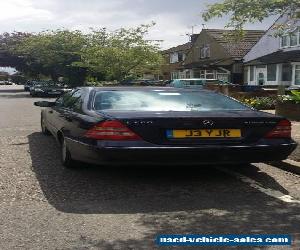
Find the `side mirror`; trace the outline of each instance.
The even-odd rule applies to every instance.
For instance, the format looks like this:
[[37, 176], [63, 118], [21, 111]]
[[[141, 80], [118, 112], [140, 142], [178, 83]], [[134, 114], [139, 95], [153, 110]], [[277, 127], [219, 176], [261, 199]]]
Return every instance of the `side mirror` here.
[[55, 102], [41, 101], [37, 101], [39, 102], [34, 102], [35, 107], [36, 106], [43, 107], [51, 107], [55, 105]]

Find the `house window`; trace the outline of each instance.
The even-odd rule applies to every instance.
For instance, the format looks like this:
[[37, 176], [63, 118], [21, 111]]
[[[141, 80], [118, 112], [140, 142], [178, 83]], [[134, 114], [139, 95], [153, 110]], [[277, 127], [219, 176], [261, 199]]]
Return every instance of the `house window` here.
[[[216, 74], [215, 70], [201, 70], [199, 71], [200, 75], [196, 75], [203, 79], [215, 79], [215, 72]], [[196, 78], [197, 78], [195, 74], [194, 76]]]
[[210, 47], [208, 44], [205, 49], [206, 51], [206, 57], [209, 58], [210, 58]]
[[201, 47], [200, 52], [200, 58], [209, 58], [210, 56], [210, 47], [209, 45], [205, 45]]
[[220, 69], [216, 70], [216, 77], [217, 79], [225, 82], [229, 82], [229, 71], [227, 71], [223, 69], [219, 68]]
[[281, 39], [281, 47], [285, 47], [289, 46], [289, 36], [288, 35], [284, 35]]
[[248, 84], [248, 67], [244, 67], [244, 71], [243, 76], [244, 76], [243, 80], [244, 84]]
[[214, 79], [215, 78], [214, 71], [212, 70], [206, 70], [205, 78], [208, 79]]
[[254, 66], [250, 66], [250, 81], [254, 81]]
[[171, 54], [170, 55], [170, 63], [177, 63], [179, 58], [178, 53], [176, 52]]
[[200, 73], [200, 71], [198, 70], [193, 70], [193, 77], [196, 78], [201, 78]]
[[190, 70], [186, 70], [185, 73], [185, 77], [183, 78], [190, 79], [191, 77], [191, 71]]
[[283, 64], [282, 67], [282, 81], [291, 81], [292, 79], [292, 68], [291, 64]]
[[178, 72], [172, 72], [171, 77], [171, 79], [178, 79], [179, 77], [179, 76]]
[[205, 70], [201, 70], [200, 73], [200, 78], [205, 78]]
[[296, 65], [295, 68], [295, 83], [296, 85], [300, 85], [300, 65]]
[[298, 42], [298, 32], [296, 33], [295, 31], [292, 35], [291, 33], [290, 40], [290, 46], [297, 46]]
[[276, 81], [277, 65], [275, 64], [270, 64], [272, 65], [268, 65], [267, 68], [267, 81]]
[[229, 82], [229, 75], [227, 74], [217, 74], [217, 79], [226, 83], [227, 82]]
[[300, 46], [300, 28], [296, 28], [291, 32], [287, 33], [281, 37], [281, 42], [280, 46], [283, 48], [287, 47]]
[[201, 47], [200, 52], [200, 56], [201, 60], [203, 58], [205, 58], [205, 49], [204, 51], [205, 47]]
[[185, 60], [185, 54], [181, 52], [179, 52], [178, 55], [178, 62], [181, 62]]

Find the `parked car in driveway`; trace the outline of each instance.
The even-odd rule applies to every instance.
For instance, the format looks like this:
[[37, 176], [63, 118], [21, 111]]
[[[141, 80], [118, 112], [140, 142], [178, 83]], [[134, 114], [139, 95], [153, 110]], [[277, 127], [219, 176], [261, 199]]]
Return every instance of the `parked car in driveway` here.
[[13, 85], [13, 83], [11, 81], [7, 80], [1, 80], [0, 83], [0, 85]]
[[31, 84], [32, 86], [32, 81], [31, 80], [27, 80], [25, 84], [24, 85], [24, 91], [25, 91], [29, 92], [30, 90]]
[[99, 164], [154, 164], [189, 164], [261, 162], [283, 160], [298, 146], [291, 138], [291, 123], [285, 118], [255, 110], [226, 96], [211, 91], [200, 89], [194, 89], [159, 87], [84, 87], [75, 89], [59, 98], [54, 102], [35, 102], [35, 106], [46, 107], [41, 113], [41, 126], [43, 134], [53, 134], [61, 146], [62, 163], [67, 167], [72, 167], [76, 161], [81, 161]]
[[67, 86], [66, 85], [53, 82], [49, 82], [45, 81], [46, 82], [35, 82], [30, 88], [30, 95], [34, 97], [37, 96], [41, 97], [44, 96], [49, 97], [54, 96], [59, 96], [71, 90], [72, 89]]

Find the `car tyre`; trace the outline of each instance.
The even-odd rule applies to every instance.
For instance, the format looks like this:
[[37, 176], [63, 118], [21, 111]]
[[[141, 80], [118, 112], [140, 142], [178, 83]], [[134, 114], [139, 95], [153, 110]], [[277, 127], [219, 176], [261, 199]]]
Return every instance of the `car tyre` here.
[[45, 123], [45, 121], [42, 115], [41, 120], [41, 130], [43, 134], [48, 136], [51, 135], [51, 134], [47, 127]]
[[71, 156], [70, 152], [66, 144], [66, 142], [64, 138], [62, 138], [61, 141], [61, 161], [64, 167], [72, 169], [72, 168], [76, 168], [78, 165], [77, 161], [73, 160]]

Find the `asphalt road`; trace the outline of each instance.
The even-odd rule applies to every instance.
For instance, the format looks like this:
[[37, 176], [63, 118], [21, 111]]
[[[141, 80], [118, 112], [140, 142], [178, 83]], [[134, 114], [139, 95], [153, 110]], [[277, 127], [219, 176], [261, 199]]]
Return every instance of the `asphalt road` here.
[[[33, 106], [33, 102], [40, 98], [31, 98], [18, 86], [0, 86], [0, 249], [152, 249], [156, 248], [154, 240], [158, 234], [170, 234], [175, 233], [192, 234], [209, 233], [220, 234], [224, 233], [239, 234], [287, 233], [292, 234], [295, 240], [293, 249], [300, 249], [300, 177], [267, 164], [256, 164], [237, 167], [229, 166], [188, 168], [184, 166], [175, 168], [158, 167], [154, 168], [136, 167], [98, 167], [85, 165], [75, 170], [65, 170], [60, 163], [58, 147], [53, 138], [42, 135], [39, 128], [40, 108]], [[240, 248], [242, 249], [292, 249], [283, 247], [255, 248]]]

